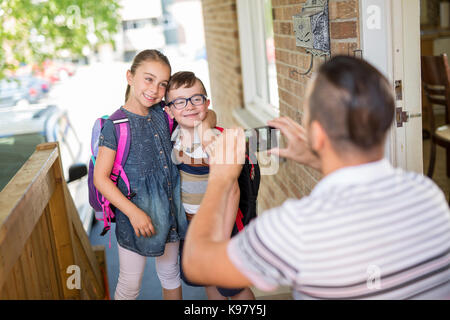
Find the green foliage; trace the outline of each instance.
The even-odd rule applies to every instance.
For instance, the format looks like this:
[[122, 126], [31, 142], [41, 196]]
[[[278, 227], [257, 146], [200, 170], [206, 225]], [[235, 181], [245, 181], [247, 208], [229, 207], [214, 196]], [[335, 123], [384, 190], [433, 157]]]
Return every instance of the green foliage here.
[[7, 70], [13, 70], [23, 63], [39, 63], [48, 58], [60, 58], [68, 54], [73, 57], [82, 55], [83, 48], [87, 47], [93, 50], [96, 46], [106, 43], [113, 43], [112, 37], [118, 30], [120, 19], [118, 12], [119, 7], [118, 0], [0, 0], [0, 43], [2, 47], [0, 51], [0, 78], [4, 77]]

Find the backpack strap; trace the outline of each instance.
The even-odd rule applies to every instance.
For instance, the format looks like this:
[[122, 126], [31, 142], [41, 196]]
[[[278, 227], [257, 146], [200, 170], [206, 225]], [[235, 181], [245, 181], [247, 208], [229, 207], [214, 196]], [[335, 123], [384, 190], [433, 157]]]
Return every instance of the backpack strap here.
[[169, 114], [165, 111], [165, 107], [166, 105], [164, 101], [162, 101], [161, 100], [160, 105], [164, 113], [166, 122], [169, 128], [170, 135], [171, 134], [172, 134], [175, 128], [178, 124], [174, 119], [169, 116]]
[[169, 132], [172, 133], [174, 128], [174, 119], [171, 118], [168, 113], [164, 111], [165, 115], [165, 118], [167, 123], [169, 127]]
[[126, 114], [120, 108], [109, 117], [109, 118], [114, 124], [116, 132], [117, 144], [116, 156], [113, 165], [111, 178], [116, 182], [119, 176], [120, 176], [125, 183], [128, 189], [128, 198], [133, 197], [131, 190], [130, 184], [126, 174], [123, 168], [128, 157], [130, 148], [131, 140], [131, 132], [130, 128], [129, 121]]
[[113, 122], [116, 131], [117, 145], [116, 157], [115, 164], [119, 165], [123, 167], [128, 157], [130, 147], [131, 139], [131, 133], [130, 128], [129, 121], [125, 113], [120, 109], [119, 109], [108, 118]]
[[244, 229], [243, 221], [242, 223], [244, 217], [242, 212], [240, 208], [238, 208], [238, 213], [237, 211], [236, 219], [235, 223], [239, 233], [240, 232]]

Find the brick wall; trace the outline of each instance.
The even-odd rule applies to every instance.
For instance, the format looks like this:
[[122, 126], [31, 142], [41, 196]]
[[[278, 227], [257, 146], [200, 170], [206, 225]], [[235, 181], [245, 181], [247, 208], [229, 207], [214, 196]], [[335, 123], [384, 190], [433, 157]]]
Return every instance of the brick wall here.
[[[220, 122], [227, 126], [235, 124], [231, 114], [232, 108], [242, 106], [243, 101], [239, 46], [239, 38], [236, 8], [236, 0], [202, 0], [205, 25], [206, 43], [210, 72], [213, 102]], [[280, 104], [280, 115], [290, 117], [300, 122], [303, 114], [303, 103], [306, 85], [317, 68], [325, 58], [315, 58], [313, 72], [305, 76], [299, 75], [307, 70], [310, 64], [310, 56], [304, 49], [296, 47], [295, 38], [293, 31], [292, 16], [300, 12], [306, 0], [272, 0], [274, 25], [277, 70]], [[321, 177], [318, 172], [290, 161], [281, 164], [277, 175], [263, 176], [259, 197], [259, 207], [260, 211], [279, 205], [288, 198], [299, 198], [309, 193]], [[329, 0], [329, 7], [331, 47], [331, 55], [344, 54], [352, 55], [354, 50], [359, 49], [359, 16], [357, 0]]]
[[240, 53], [239, 36], [236, 6], [236, 0], [202, 0], [202, 4], [205, 29], [205, 40], [208, 59], [210, 77], [212, 105], [217, 113], [221, 125], [225, 126], [229, 126], [234, 123], [231, 112], [233, 108], [241, 107], [243, 104], [243, 94]]

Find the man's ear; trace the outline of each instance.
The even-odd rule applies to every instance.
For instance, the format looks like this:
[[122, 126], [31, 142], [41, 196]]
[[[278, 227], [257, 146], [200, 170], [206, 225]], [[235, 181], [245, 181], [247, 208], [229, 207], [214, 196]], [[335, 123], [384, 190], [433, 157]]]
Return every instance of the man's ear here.
[[312, 150], [318, 153], [320, 153], [324, 147], [328, 139], [328, 137], [324, 129], [320, 123], [315, 120], [311, 122], [310, 127], [310, 146]]
[[210, 105], [210, 99], [207, 99], [205, 103], [206, 107], [206, 109], [208, 109]]

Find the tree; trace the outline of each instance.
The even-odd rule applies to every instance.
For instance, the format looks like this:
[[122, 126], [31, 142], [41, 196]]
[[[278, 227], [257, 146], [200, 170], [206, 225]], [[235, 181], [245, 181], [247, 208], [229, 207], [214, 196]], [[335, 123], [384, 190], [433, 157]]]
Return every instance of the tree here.
[[7, 71], [16, 69], [22, 63], [39, 63], [48, 58], [59, 58], [69, 56], [81, 56], [86, 48], [93, 49], [100, 44], [109, 43], [113, 44], [113, 35], [117, 33], [120, 22], [120, 17], [118, 12], [119, 4], [117, 0], [0, 0], [0, 44], [2, 48], [0, 52], [0, 79], [4, 77]]

